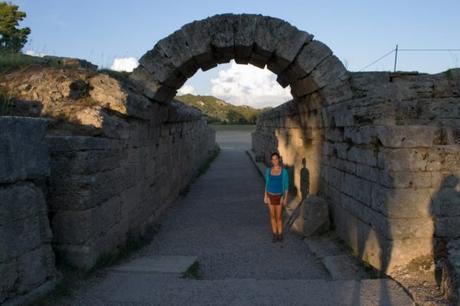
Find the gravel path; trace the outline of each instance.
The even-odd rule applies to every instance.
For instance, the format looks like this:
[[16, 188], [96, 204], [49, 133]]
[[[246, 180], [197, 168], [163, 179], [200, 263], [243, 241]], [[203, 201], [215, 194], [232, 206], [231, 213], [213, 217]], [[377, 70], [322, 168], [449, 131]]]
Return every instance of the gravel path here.
[[249, 133], [245, 131], [223, 131], [216, 135], [222, 150], [205, 174], [197, 179], [186, 196], [178, 199], [165, 212], [160, 230], [149, 245], [132, 255], [128, 259], [152, 258], [158, 255], [180, 255], [197, 256], [202, 279], [181, 279], [177, 274], [154, 272], [145, 273], [102, 271], [92, 278], [85, 281], [71, 298], [66, 299], [59, 305], [412, 305], [411, 301], [398, 285], [388, 280], [370, 280], [356, 281], [352, 280], [332, 281], [329, 274], [319, 259], [314, 256], [299, 236], [286, 232], [284, 242], [272, 243], [268, 210], [263, 201], [264, 182], [245, 152], [249, 147]]
[[186, 197], [178, 200], [168, 211], [162, 223], [160, 231], [149, 246], [142, 250], [137, 256], [162, 255], [192, 255], [197, 256], [204, 279], [246, 278], [265, 279], [310, 279], [327, 278], [328, 274], [321, 264], [309, 251], [305, 243], [297, 236], [291, 233], [285, 233], [283, 242], [272, 243], [268, 207], [263, 202], [264, 182], [244, 151], [228, 149], [223, 149], [206, 173], [192, 185]]

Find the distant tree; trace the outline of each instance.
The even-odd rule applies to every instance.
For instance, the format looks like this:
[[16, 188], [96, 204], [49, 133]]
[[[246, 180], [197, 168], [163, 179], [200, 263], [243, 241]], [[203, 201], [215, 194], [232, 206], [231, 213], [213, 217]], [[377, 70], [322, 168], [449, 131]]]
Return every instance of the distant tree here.
[[27, 37], [31, 32], [30, 28], [26, 27], [22, 28], [18, 28], [19, 22], [23, 20], [26, 16], [26, 12], [19, 11], [19, 7], [10, 3], [4, 2], [0, 2], [0, 51], [19, 52], [27, 42]]
[[233, 124], [237, 123], [241, 123], [242, 120], [244, 120], [244, 118], [241, 114], [236, 111], [232, 110], [229, 110], [227, 113], [227, 115], [228, 123]]

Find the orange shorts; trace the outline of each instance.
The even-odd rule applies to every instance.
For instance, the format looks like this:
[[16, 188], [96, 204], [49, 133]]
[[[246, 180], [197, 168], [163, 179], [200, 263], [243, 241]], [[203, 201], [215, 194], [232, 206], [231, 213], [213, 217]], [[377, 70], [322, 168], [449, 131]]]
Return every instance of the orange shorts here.
[[278, 194], [272, 194], [268, 193], [268, 196], [270, 200], [270, 204], [273, 205], [280, 205], [281, 203], [281, 194], [277, 195]]

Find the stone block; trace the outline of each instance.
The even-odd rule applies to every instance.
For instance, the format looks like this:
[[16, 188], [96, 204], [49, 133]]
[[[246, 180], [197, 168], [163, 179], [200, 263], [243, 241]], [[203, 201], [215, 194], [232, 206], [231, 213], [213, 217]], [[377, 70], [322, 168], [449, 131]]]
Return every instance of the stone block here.
[[254, 39], [256, 28], [257, 22], [260, 17], [259, 15], [241, 14], [236, 17], [236, 19], [234, 23], [235, 27], [234, 33], [235, 55], [235, 62], [241, 64], [248, 64], [254, 45]]
[[85, 210], [77, 211], [67, 211], [63, 210], [57, 212], [52, 216], [51, 221], [52, 227], [55, 234], [55, 243], [60, 244], [65, 244], [80, 245], [88, 243], [88, 240], [103, 234], [109, 230], [113, 226], [121, 220], [121, 201], [119, 197], [114, 197], [96, 207]]
[[[382, 234], [351, 214], [339, 205], [333, 205], [332, 209], [333, 213], [333, 218], [337, 233], [352, 249], [354, 255], [370, 264], [376, 268], [383, 271], [389, 275], [393, 275], [402, 269], [406, 268], [412, 260], [425, 256], [430, 257], [432, 253], [432, 237], [426, 238], [394, 239], [390, 240], [385, 238]], [[419, 271], [412, 271], [412, 273], [419, 273]], [[430, 271], [426, 271], [426, 274], [430, 274]]]
[[105, 171], [112, 170], [121, 166], [121, 162], [124, 158], [122, 148], [116, 148], [112, 149], [108, 148], [107, 150], [97, 150], [66, 152], [54, 155], [51, 161], [51, 167], [53, 175], [56, 175], [61, 177], [70, 174], [68, 173], [79, 174], [93, 174]]
[[199, 68], [198, 63], [195, 61], [194, 56], [189, 48], [186, 34], [181, 30], [179, 30], [162, 39], [157, 43], [166, 56], [167, 55], [173, 65], [177, 69], [187, 78], [192, 77]]
[[431, 215], [430, 211], [431, 201], [431, 196], [434, 192], [434, 189], [430, 188], [399, 188], [395, 189], [391, 188], [387, 188], [374, 184], [372, 191], [372, 208], [391, 218], [411, 218], [430, 217]]
[[269, 61], [267, 65], [267, 68], [276, 74], [280, 73], [282, 71], [292, 63], [304, 45], [308, 43], [313, 37], [312, 35], [306, 32], [299, 30], [292, 26], [288, 25], [281, 28], [282, 32], [278, 34], [280, 38], [277, 43], [274, 55]]
[[138, 91], [148, 98], [153, 100], [157, 96], [157, 92], [161, 89], [161, 85], [146, 68], [140, 65], [132, 71], [129, 77], [132, 82], [136, 85]]
[[210, 31], [211, 41], [210, 41], [213, 51], [214, 57], [217, 61], [217, 63], [224, 63], [228, 62], [233, 58], [235, 54], [234, 39], [234, 23], [236, 19], [233, 14], [222, 14], [220, 15], [214, 16], [210, 22], [212, 31]]
[[378, 139], [380, 140], [383, 146], [388, 147], [398, 148], [403, 147], [429, 147], [433, 146], [434, 142], [439, 131], [439, 128], [435, 126], [376, 126], [375, 129], [376, 130]]
[[[339, 77], [330, 83], [323, 87], [319, 91], [325, 100], [324, 105], [332, 105], [340, 103], [341, 104], [346, 101], [353, 102], [352, 97], [353, 99], [353, 92], [349, 80], [349, 73], [345, 73], [345, 74], [336, 77]], [[353, 123], [349, 124], [352, 125]]]
[[0, 275], [2, 276], [0, 279], [0, 303], [3, 303], [6, 299], [14, 296], [18, 293], [15, 292], [15, 285], [18, 279], [17, 264], [14, 260], [9, 262], [5, 263], [0, 262]]
[[41, 247], [33, 250], [24, 254], [18, 258], [17, 262], [18, 276], [20, 283], [17, 289], [20, 292], [27, 292], [38, 287], [49, 279], [55, 276], [54, 255], [50, 245], [45, 245]]
[[298, 98], [311, 94], [319, 89], [314, 79], [309, 76], [308, 76], [301, 79], [299, 79], [295, 81], [291, 84], [291, 94], [296, 98]]
[[39, 214], [39, 212], [46, 209], [43, 193], [34, 185], [30, 183], [21, 183], [23, 184], [0, 185], [0, 226], [2, 226], [20, 221], [22, 219], [29, 219]]
[[194, 56], [194, 59], [203, 71], [207, 70], [217, 65], [217, 60], [214, 58], [211, 43], [210, 29], [211, 27], [210, 18], [208, 18], [203, 20], [197, 21], [184, 25], [181, 29], [184, 34], [185, 34], [191, 54]]
[[363, 203], [370, 205], [372, 194], [373, 183], [364, 179], [358, 177], [344, 172], [344, 177], [341, 191], [350, 196]]
[[454, 146], [435, 146], [431, 148], [407, 148], [393, 149], [381, 148], [378, 153], [378, 166], [389, 171], [449, 171], [460, 168], [460, 158], [458, 153], [458, 149]]
[[[328, 119], [327, 120], [329, 123], [329, 117], [333, 117], [334, 127], [341, 127], [343, 128], [355, 125], [354, 121], [353, 114], [348, 105], [344, 104], [340, 104], [336, 105], [329, 106], [323, 111], [325, 112]], [[327, 125], [330, 126], [330, 124]]]
[[97, 151], [110, 150], [122, 148], [123, 142], [119, 140], [115, 139], [111, 139], [102, 137], [78, 136], [47, 136], [46, 139], [48, 145], [50, 149], [51, 154], [55, 155], [56, 154], [65, 152], [88, 151]]
[[355, 162], [374, 167], [377, 166], [377, 160], [378, 153], [371, 148], [354, 146], [351, 146], [348, 151], [347, 154], [347, 159]]
[[376, 210], [370, 206], [370, 203], [363, 203], [349, 195], [342, 194], [339, 204], [350, 213], [364, 223], [369, 225], [383, 237], [390, 240], [399, 239], [424, 238], [429, 238], [433, 236], [434, 227], [432, 216], [418, 217], [399, 217], [391, 218]]
[[278, 42], [280, 38], [280, 34], [289, 24], [282, 20], [277, 18], [267, 17], [259, 18], [256, 27], [254, 40], [255, 44], [251, 57], [251, 63], [263, 69], [270, 57], [274, 52]]
[[349, 140], [355, 144], [370, 144], [374, 142], [376, 138], [376, 130], [374, 126], [348, 126], [344, 127], [344, 138]]
[[310, 74], [316, 66], [328, 57], [332, 55], [332, 51], [324, 44], [316, 40], [312, 40], [312, 41], [305, 45], [299, 53], [294, 62], [286, 69], [280, 73], [280, 77], [286, 80], [287, 84], [292, 84], [299, 79], [304, 78]]
[[186, 77], [180, 73], [179, 69], [177, 69], [158, 44], [153, 47], [154, 48], [146, 53], [140, 58], [139, 63], [146, 70], [152, 75], [152, 78], [162, 85], [165, 85], [171, 88], [179, 88], [186, 82]]
[[381, 170], [377, 182], [386, 187], [391, 188], [427, 188], [432, 187], [432, 172], [414, 171], [389, 171]]
[[[42, 240], [43, 236], [41, 231], [44, 227], [49, 225], [40, 223], [48, 220], [39, 217], [40, 213], [38, 210], [35, 215], [6, 223], [0, 226], [0, 262], [2, 262], [18, 256], [21, 254], [39, 246], [44, 242]], [[24, 196], [17, 200], [15, 200], [10, 204], [17, 204], [17, 206], [22, 207], [29, 205], [36, 205], [44, 210], [44, 205], [43, 194], [38, 197], [32, 198], [30, 203], [21, 203], [21, 201], [28, 199], [28, 196]], [[16, 215], [12, 212], [3, 212], [4, 217]], [[9, 209], [13, 207], [5, 207], [5, 209]], [[16, 237], [16, 239], [12, 239], [12, 237]]]
[[311, 77], [319, 88], [322, 88], [329, 84], [337, 83], [337, 80], [341, 79], [346, 77], [348, 73], [346, 69], [341, 62], [335, 55], [331, 55], [319, 64], [311, 73]]
[[302, 204], [304, 222], [303, 223], [303, 235], [308, 236], [319, 235], [328, 231], [330, 226], [329, 215], [329, 210], [327, 202], [323, 199], [317, 196], [309, 195]]
[[45, 119], [22, 117], [0, 117], [0, 161], [0, 183], [11, 183], [20, 180], [33, 179], [42, 178], [49, 175], [49, 154], [48, 149], [44, 141], [45, 134], [47, 129], [48, 121]]

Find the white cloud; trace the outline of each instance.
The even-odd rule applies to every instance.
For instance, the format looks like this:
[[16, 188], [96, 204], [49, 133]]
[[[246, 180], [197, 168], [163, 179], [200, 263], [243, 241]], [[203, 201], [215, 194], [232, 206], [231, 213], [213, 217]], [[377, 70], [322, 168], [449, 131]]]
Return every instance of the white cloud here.
[[212, 85], [211, 94], [233, 104], [240, 105], [244, 104], [255, 107], [276, 106], [283, 103], [292, 98], [290, 91], [290, 87], [283, 88], [276, 82], [276, 75], [266, 68], [262, 69], [252, 65], [242, 65], [236, 64], [232, 59], [230, 68], [219, 71], [218, 77], [210, 80]]
[[137, 59], [133, 57], [128, 57], [124, 58], [115, 58], [111, 66], [111, 70], [132, 72], [139, 64]]
[[46, 55], [46, 54], [34, 51], [35, 50], [27, 50], [24, 52], [23, 53], [27, 55], [34, 56], [42, 57]]
[[177, 94], [180, 95], [184, 95], [188, 94], [197, 95], [197, 92], [195, 88], [191, 85], [185, 84], [178, 90]]

